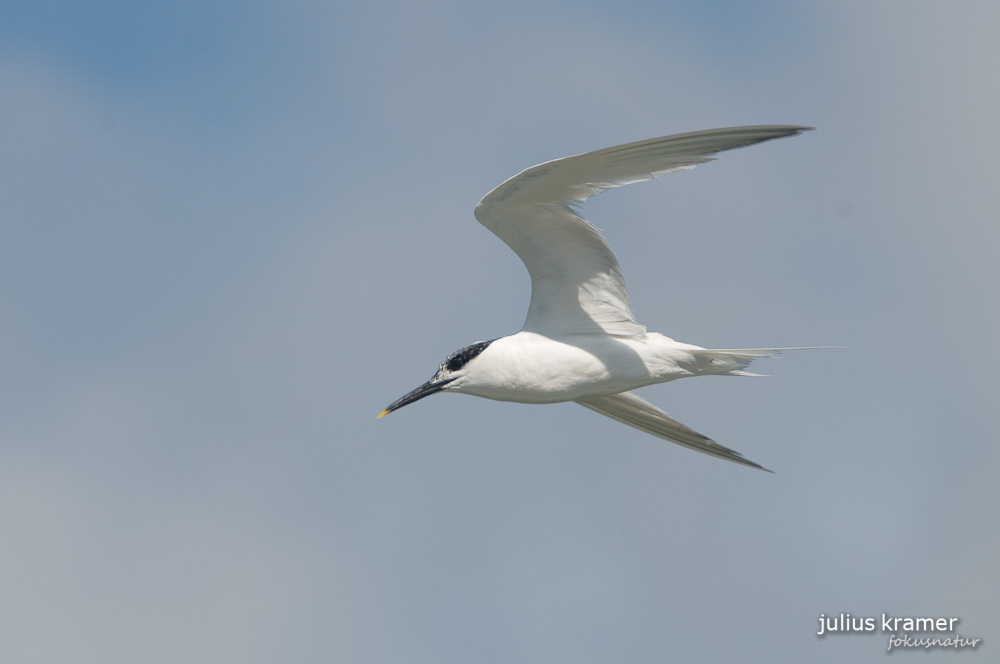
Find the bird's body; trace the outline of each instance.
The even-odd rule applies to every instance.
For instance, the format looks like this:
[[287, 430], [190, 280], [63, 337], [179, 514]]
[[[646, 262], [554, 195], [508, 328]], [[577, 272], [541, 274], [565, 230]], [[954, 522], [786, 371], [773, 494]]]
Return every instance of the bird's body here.
[[809, 128], [793, 126], [759, 126], [710, 130], [648, 140], [543, 163], [521, 172], [488, 193], [476, 207], [476, 218], [512, 248], [524, 262], [532, 279], [532, 296], [523, 328], [516, 334], [468, 346], [448, 356], [432, 379], [387, 407], [378, 417], [438, 391], [458, 392], [496, 400], [536, 404], [575, 401], [591, 409], [652, 434], [715, 456], [760, 468], [755, 463], [680, 424], [630, 390], [687, 376], [708, 375], [753, 375], [743, 371], [754, 359], [775, 355], [779, 348], [722, 350], [682, 343], [649, 331], [635, 320], [617, 258], [599, 231], [575, 212], [575, 205], [609, 188], [649, 179], [707, 162], [715, 152], [800, 133]]
[[617, 337], [600, 334], [578, 334], [552, 338], [533, 332], [521, 331], [516, 334], [494, 340], [476, 357], [474, 371], [470, 362], [469, 370], [449, 385], [451, 390], [491, 399], [527, 403], [552, 403], [577, 400], [584, 397], [611, 395], [688, 376], [731, 373], [742, 369], [748, 362], [726, 361], [726, 356], [693, 345], [681, 343], [657, 333], [646, 333], [630, 337]]

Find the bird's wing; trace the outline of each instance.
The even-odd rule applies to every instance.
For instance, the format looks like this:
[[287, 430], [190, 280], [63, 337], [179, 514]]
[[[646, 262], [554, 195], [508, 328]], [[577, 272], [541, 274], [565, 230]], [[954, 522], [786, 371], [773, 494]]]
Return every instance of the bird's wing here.
[[532, 281], [532, 296], [523, 329], [551, 336], [585, 333], [631, 336], [645, 332], [631, 311], [627, 290], [615, 255], [601, 233], [571, 207], [607, 189], [646, 180], [709, 161], [714, 153], [776, 138], [795, 135], [811, 128], [795, 126], [754, 126], [709, 130], [651, 139], [551, 161], [523, 170], [491, 191], [476, 205], [476, 218], [515, 251], [527, 267]]
[[758, 464], [743, 457], [740, 453], [721, 445], [675, 420], [659, 408], [631, 392], [626, 392], [615, 395], [577, 399], [578, 403], [597, 412], [653, 435], [701, 452], [744, 465], [772, 472]]

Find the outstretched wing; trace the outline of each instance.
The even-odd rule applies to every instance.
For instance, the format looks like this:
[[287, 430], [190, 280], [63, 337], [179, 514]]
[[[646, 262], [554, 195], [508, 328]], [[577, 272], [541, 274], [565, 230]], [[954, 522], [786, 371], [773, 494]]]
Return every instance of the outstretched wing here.
[[528, 268], [532, 283], [531, 300], [523, 329], [551, 336], [586, 333], [632, 336], [646, 332], [631, 312], [627, 290], [615, 255], [601, 233], [571, 207], [607, 189], [646, 180], [709, 161], [714, 153], [777, 138], [795, 135], [811, 128], [779, 125], [742, 127], [708, 130], [651, 139], [551, 161], [526, 169], [495, 188], [480, 201], [474, 212], [478, 220], [514, 250]]
[[675, 420], [659, 408], [631, 392], [626, 392], [615, 395], [577, 399], [578, 403], [595, 411], [648, 433], [695, 450], [744, 465], [771, 472], [758, 464], [743, 457], [740, 453], [721, 445]]

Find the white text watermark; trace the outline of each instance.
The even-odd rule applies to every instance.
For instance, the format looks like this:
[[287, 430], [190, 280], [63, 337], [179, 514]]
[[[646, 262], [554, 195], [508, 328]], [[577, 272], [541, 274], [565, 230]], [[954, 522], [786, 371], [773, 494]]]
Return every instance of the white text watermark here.
[[983, 639], [963, 637], [954, 633], [956, 625], [961, 620], [957, 617], [895, 617], [884, 613], [879, 617], [858, 617], [842, 613], [836, 616], [820, 615], [817, 636], [824, 637], [834, 634], [863, 633], [871, 633], [880, 632], [889, 634], [887, 652], [899, 648], [952, 648], [957, 649], [968, 648], [975, 649]]

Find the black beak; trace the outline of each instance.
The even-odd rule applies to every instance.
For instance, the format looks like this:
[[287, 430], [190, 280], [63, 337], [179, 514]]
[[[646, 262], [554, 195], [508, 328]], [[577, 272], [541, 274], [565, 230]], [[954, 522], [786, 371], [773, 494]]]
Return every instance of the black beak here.
[[435, 381], [432, 379], [408, 393], [385, 408], [377, 417], [377, 419], [398, 409], [406, 405], [443, 390], [453, 379]]

